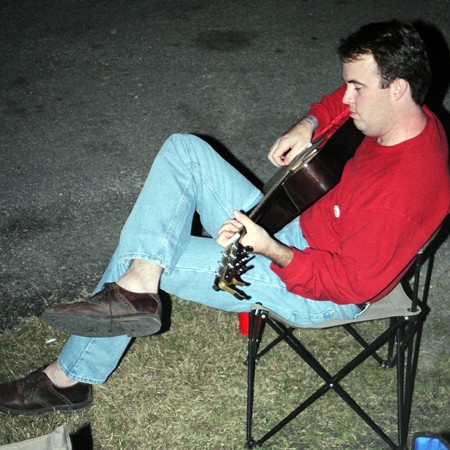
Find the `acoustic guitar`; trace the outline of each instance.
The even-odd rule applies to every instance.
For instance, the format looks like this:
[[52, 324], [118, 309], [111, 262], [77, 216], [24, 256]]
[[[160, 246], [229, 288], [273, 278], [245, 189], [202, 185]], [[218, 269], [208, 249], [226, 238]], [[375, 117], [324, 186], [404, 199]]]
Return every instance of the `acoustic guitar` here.
[[[255, 222], [271, 234], [275, 233], [303, 212], [330, 190], [339, 182], [346, 162], [352, 157], [363, 138], [363, 134], [353, 126], [353, 121], [345, 117], [346, 123], [333, 123], [334, 129], [330, 126], [318, 137], [311, 142], [308, 148], [294, 159], [289, 165], [277, 170], [273, 176], [263, 187], [263, 199], [251, 210], [246, 214]], [[238, 234], [232, 238], [223, 252], [214, 281], [213, 289], [217, 291], [227, 291], [239, 299], [247, 299], [251, 298], [239, 287], [250, 285], [241, 279], [241, 275], [251, 268], [248, 264], [253, 257], [239, 242], [240, 235]]]

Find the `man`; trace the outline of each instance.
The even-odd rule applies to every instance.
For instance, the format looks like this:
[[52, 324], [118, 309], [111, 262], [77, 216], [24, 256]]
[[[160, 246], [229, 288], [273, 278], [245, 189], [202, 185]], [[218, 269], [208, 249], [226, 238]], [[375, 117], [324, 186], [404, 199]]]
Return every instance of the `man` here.
[[[241, 212], [250, 210], [262, 197], [261, 192], [222, 159], [201, 139], [187, 135], [175, 135], [168, 139], [157, 156], [141, 193], [122, 231], [119, 244], [92, 298], [86, 301], [49, 308], [42, 317], [45, 321], [72, 334], [57, 361], [19, 380], [0, 385], [0, 410], [18, 414], [82, 408], [90, 404], [92, 397], [90, 385], [104, 382], [116, 367], [132, 336], [150, 335], [160, 330], [162, 305], [159, 290], [227, 311], [237, 312], [248, 311], [252, 302], [260, 302], [293, 322], [309, 325], [333, 318], [353, 318], [394, 287], [419, 250], [439, 225], [450, 209], [450, 184], [447, 143], [442, 126], [430, 110], [422, 105], [429, 85], [430, 73], [426, 53], [420, 37], [411, 25], [394, 21], [365, 26], [341, 42], [339, 49], [345, 85], [311, 106], [307, 115], [274, 143], [268, 158], [277, 167], [286, 165], [338, 117], [350, 117], [365, 136], [355, 155], [346, 165], [340, 183], [294, 221], [272, 236]], [[253, 269], [245, 273], [251, 300], [238, 300], [226, 292], [215, 292], [211, 287], [220, 253], [230, 238], [244, 228], [240, 243], [254, 250]], [[192, 217], [195, 211], [199, 213], [203, 226], [216, 240], [190, 236]]]

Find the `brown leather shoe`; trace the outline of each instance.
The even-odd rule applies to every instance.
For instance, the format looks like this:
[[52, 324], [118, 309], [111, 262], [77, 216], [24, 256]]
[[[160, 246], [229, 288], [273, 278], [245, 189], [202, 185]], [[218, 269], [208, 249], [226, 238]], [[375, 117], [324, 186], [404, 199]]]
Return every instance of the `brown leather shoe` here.
[[80, 382], [68, 388], [59, 388], [54, 385], [43, 371], [44, 368], [40, 368], [22, 379], [2, 384], [0, 384], [0, 412], [10, 413], [16, 415], [28, 415], [39, 414], [51, 411], [66, 411], [80, 409], [88, 407], [92, 402], [92, 389], [91, 385]]
[[48, 308], [42, 315], [42, 321], [55, 328], [60, 329], [70, 334], [91, 337], [108, 337], [122, 335], [127, 335], [131, 337], [146, 336], [158, 332], [161, 328], [161, 302], [158, 294], [145, 294], [133, 293], [122, 288], [114, 283], [106, 283], [101, 291], [88, 300]]

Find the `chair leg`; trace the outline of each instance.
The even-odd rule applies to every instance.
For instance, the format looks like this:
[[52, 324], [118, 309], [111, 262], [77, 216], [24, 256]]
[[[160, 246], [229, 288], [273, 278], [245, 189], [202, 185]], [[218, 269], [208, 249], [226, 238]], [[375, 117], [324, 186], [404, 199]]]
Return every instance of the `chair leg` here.
[[405, 436], [404, 428], [404, 402], [405, 380], [405, 348], [402, 349], [402, 341], [404, 333], [403, 327], [397, 330], [396, 348], [397, 354], [397, 359], [396, 363], [397, 369], [397, 428], [399, 448], [403, 448], [404, 444], [403, 439], [404, 434]]
[[407, 324], [405, 329], [399, 339], [397, 344], [398, 386], [398, 436], [399, 448], [406, 448], [411, 414], [413, 394], [419, 354], [423, 324], [423, 318], [420, 316], [412, 318], [410, 323]]
[[[398, 342], [395, 334], [390, 340], [389, 338], [388, 345], [386, 359], [383, 360], [381, 364], [383, 368], [393, 368], [396, 363], [397, 358], [394, 354], [394, 349], [396, 349], [396, 343]], [[390, 325], [393, 326], [393, 325], [398, 318], [394, 317], [390, 319]]]
[[264, 328], [264, 320], [267, 314], [262, 310], [252, 310], [250, 314], [250, 319], [248, 341], [247, 376], [247, 415], [246, 438], [246, 445], [249, 449], [254, 448], [255, 442], [252, 436], [253, 402], [254, 404], [254, 390], [255, 372], [259, 347]]

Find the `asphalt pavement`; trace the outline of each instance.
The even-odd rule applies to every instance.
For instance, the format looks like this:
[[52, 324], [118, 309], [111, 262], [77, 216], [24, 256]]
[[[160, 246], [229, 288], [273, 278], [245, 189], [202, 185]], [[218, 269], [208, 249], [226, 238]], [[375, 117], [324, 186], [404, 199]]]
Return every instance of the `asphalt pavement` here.
[[[231, 0], [96, 0], [1, 0], [0, 11], [0, 331], [16, 325], [25, 317], [39, 315], [47, 305], [69, 301], [93, 289], [115, 246], [122, 225], [142, 185], [154, 157], [166, 137], [178, 131], [203, 135], [241, 162], [243, 168], [263, 183], [274, 172], [265, 155], [272, 142], [304, 112], [310, 103], [341, 84], [341, 68], [334, 51], [339, 39], [364, 23], [395, 18], [421, 22], [434, 59], [436, 76], [430, 102], [450, 130], [449, 56], [450, 30], [450, 1], [335, 0]], [[448, 239], [442, 243], [436, 266], [448, 280]]]

